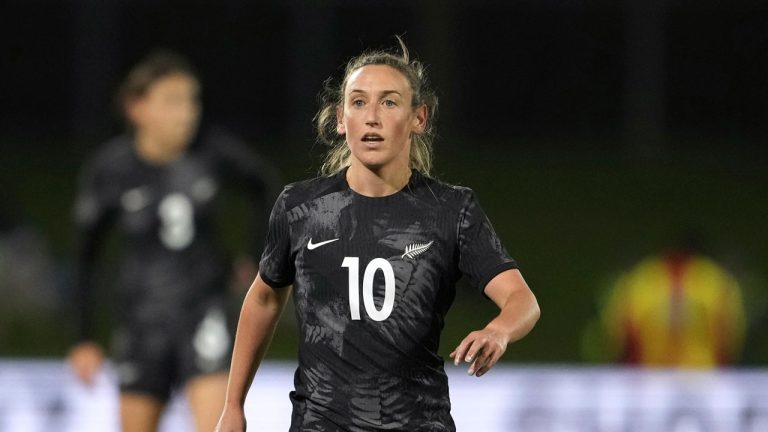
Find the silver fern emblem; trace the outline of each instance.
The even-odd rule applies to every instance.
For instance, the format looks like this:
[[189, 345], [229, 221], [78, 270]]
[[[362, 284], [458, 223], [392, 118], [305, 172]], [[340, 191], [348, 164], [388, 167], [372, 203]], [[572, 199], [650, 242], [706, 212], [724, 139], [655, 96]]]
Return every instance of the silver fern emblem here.
[[434, 242], [435, 241], [431, 241], [427, 243], [416, 243], [406, 246], [405, 253], [400, 257], [403, 258], [407, 257], [413, 259], [419, 255], [427, 251]]

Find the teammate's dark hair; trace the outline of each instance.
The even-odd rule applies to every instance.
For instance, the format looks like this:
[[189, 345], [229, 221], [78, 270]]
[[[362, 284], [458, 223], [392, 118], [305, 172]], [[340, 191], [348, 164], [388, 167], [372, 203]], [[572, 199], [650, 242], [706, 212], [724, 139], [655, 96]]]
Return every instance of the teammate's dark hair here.
[[413, 94], [411, 104], [414, 109], [423, 105], [426, 106], [427, 116], [426, 128], [424, 133], [412, 136], [410, 155], [410, 162], [412, 167], [425, 174], [429, 175], [432, 168], [432, 149], [435, 131], [434, 124], [437, 116], [438, 100], [429, 83], [424, 65], [419, 61], [411, 59], [407, 48], [401, 37], [396, 36], [399, 52], [395, 49], [385, 50], [367, 51], [349, 60], [346, 65], [343, 79], [340, 85], [334, 85], [332, 79], [327, 79], [319, 96], [320, 109], [314, 118], [318, 141], [330, 147], [325, 157], [321, 170], [322, 175], [332, 175], [350, 164], [351, 151], [347, 145], [344, 136], [337, 133], [337, 109], [343, 106], [345, 88], [351, 74], [362, 67], [369, 65], [385, 65], [395, 68], [405, 76], [409, 83]]
[[124, 119], [129, 127], [132, 126], [126, 112], [126, 106], [133, 100], [143, 97], [151, 86], [159, 80], [170, 75], [181, 74], [189, 76], [199, 82], [200, 80], [198, 72], [185, 57], [175, 52], [163, 49], [159, 49], [152, 52], [132, 67], [118, 88], [116, 96], [116, 107], [118, 112]]

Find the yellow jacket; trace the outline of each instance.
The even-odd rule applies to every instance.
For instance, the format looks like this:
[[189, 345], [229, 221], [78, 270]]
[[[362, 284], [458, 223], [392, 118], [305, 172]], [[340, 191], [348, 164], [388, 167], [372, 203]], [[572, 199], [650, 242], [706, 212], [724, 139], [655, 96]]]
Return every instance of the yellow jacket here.
[[610, 339], [625, 362], [651, 366], [710, 367], [732, 363], [736, 359], [743, 343], [745, 328], [745, 319], [740, 290], [737, 282], [727, 271], [712, 260], [704, 256], [679, 253], [647, 258], [621, 277], [616, 284], [601, 318]]

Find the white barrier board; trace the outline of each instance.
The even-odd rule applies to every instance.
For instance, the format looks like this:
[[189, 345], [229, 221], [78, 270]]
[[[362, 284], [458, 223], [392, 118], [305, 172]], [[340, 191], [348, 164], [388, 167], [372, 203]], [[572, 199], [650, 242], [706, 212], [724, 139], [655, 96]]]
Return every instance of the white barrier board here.
[[[735, 369], [715, 372], [677, 371], [610, 368], [498, 366], [481, 379], [465, 375], [466, 368], [446, 365], [449, 375], [453, 413], [459, 431], [466, 432], [668, 432], [763, 432], [768, 431], [768, 371]], [[106, 367], [92, 388], [78, 384], [62, 360], [0, 360], [0, 431], [51, 432], [85, 431], [118, 432], [117, 395], [112, 370]], [[289, 427], [291, 408], [287, 393], [292, 390], [294, 363], [266, 362], [260, 369], [245, 405], [250, 431], [286, 431]], [[182, 398], [175, 397], [162, 421], [161, 432], [193, 431], [187, 406]]]

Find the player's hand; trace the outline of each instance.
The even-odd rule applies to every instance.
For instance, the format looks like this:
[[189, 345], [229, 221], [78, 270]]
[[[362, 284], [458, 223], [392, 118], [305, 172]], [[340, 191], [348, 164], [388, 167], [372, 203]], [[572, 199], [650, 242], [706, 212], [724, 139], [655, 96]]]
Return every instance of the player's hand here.
[[244, 413], [242, 409], [238, 407], [234, 408], [228, 408], [226, 406], [213, 432], [246, 432], [246, 421]]
[[100, 346], [93, 342], [87, 341], [79, 343], [72, 348], [68, 355], [68, 359], [78, 379], [86, 385], [92, 385], [96, 375], [102, 367], [104, 360], [104, 353]]
[[470, 375], [475, 375], [479, 377], [483, 375], [495, 365], [506, 350], [508, 343], [507, 337], [503, 333], [492, 328], [487, 327], [482, 330], [471, 332], [458, 346], [450, 355], [457, 367], [462, 362], [471, 363], [467, 373]]

